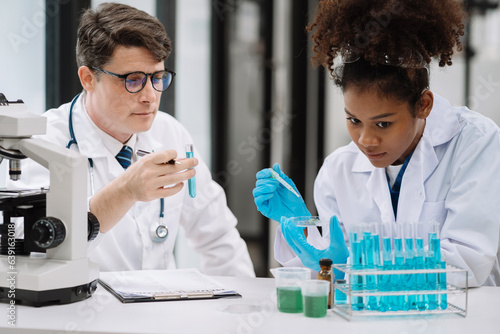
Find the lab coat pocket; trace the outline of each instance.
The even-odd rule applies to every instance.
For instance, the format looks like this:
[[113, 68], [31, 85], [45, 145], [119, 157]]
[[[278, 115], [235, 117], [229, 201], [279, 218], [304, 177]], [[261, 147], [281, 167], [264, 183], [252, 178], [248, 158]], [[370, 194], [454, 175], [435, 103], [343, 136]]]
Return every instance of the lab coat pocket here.
[[446, 218], [447, 212], [445, 208], [445, 201], [440, 201], [438, 202], [424, 202], [421, 213], [420, 218], [420, 222], [429, 222], [433, 221], [438, 222], [442, 224]]

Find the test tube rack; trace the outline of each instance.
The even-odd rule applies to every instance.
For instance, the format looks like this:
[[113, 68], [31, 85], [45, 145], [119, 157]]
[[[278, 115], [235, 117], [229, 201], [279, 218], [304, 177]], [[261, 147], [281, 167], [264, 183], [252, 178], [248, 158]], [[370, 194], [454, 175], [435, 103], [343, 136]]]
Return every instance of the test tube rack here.
[[[425, 269], [391, 270], [367, 269], [354, 269], [352, 265], [338, 264], [334, 264], [333, 267], [345, 273], [346, 280], [346, 284], [336, 284], [334, 288], [340, 291], [346, 295], [346, 299], [344, 303], [334, 303], [332, 310], [349, 321], [354, 317], [365, 316], [415, 316], [426, 315], [455, 314], [466, 318], [467, 313], [468, 293], [468, 273], [466, 270], [447, 264], [445, 269]], [[446, 288], [422, 290], [404, 290], [392, 291], [371, 286], [367, 287], [367, 277], [376, 277], [375, 281], [380, 281], [380, 277], [387, 277], [387, 275], [438, 275], [441, 274], [447, 274]], [[375, 301], [374, 305], [381, 305], [382, 298], [413, 298], [408, 296], [417, 296], [424, 299], [434, 296], [438, 299], [445, 295], [446, 301], [444, 307], [427, 308], [417, 309], [412, 308], [395, 310], [387, 309], [384, 310], [380, 307], [355, 307], [361, 300], [362, 305], [369, 305], [370, 298]], [[451, 282], [465, 282], [464, 287], [459, 287]], [[360, 285], [358, 282], [363, 281]]]

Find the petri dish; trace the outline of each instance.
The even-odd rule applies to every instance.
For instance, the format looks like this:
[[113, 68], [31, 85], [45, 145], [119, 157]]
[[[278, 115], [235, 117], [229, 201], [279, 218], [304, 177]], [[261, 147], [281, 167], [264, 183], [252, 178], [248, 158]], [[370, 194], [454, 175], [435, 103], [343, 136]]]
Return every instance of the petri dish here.
[[298, 227], [309, 227], [326, 226], [330, 225], [328, 220], [321, 220], [319, 216], [304, 216], [302, 217], [293, 217], [288, 220], [290, 224], [293, 224]]

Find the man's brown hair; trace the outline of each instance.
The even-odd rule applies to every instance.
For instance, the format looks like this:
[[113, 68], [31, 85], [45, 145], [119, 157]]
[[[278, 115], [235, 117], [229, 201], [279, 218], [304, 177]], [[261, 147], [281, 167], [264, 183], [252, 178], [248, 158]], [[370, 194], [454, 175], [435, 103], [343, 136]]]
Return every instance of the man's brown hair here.
[[159, 62], [165, 61], [171, 52], [171, 42], [166, 32], [164, 27], [158, 19], [144, 12], [133, 7], [122, 4], [114, 3], [103, 3], [94, 10], [90, 8], [82, 14], [78, 31], [78, 37], [76, 49], [76, 58], [78, 67], [82, 66], [95, 67], [102, 67], [108, 63], [114, 51], [116, 46], [137, 47], [143, 47], [149, 50], [153, 57]]

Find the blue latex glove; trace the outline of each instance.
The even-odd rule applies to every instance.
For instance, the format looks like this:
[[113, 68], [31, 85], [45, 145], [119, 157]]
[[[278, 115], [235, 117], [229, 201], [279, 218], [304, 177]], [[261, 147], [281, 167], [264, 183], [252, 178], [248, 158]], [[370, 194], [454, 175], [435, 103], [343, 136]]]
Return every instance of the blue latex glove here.
[[[345, 264], [349, 255], [348, 249], [344, 239], [343, 233], [336, 216], [333, 216], [330, 221], [330, 244], [326, 249], [320, 250], [317, 249], [308, 243], [304, 234], [304, 228], [295, 226], [286, 219], [282, 222], [281, 227], [282, 233], [287, 243], [292, 250], [300, 259], [303, 265], [314, 270], [320, 271], [319, 260], [323, 258], [328, 258], [332, 260], [333, 264]], [[344, 273], [335, 269], [335, 275], [336, 279], [344, 279]]]
[[[277, 180], [273, 178], [270, 170], [266, 168], [260, 171], [256, 175], [257, 179], [255, 188], [253, 191], [254, 200], [258, 210], [265, 216], [276, 221], [280, 222], [282, 217], [286, 217], [311, 216], [302, 197], [298, 197], [284, 186]], [[277, 172], [279, 176], [285, 180], [298, 194], [300, 194], [292, 180], [281, 171], [279, 164], [275, 163], [272, 169]]]

